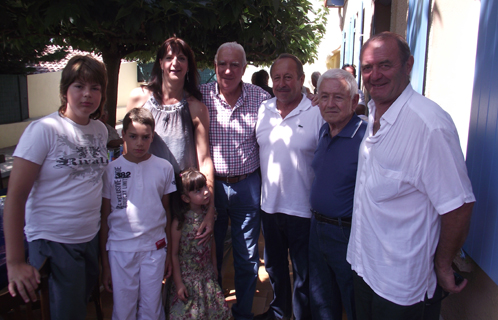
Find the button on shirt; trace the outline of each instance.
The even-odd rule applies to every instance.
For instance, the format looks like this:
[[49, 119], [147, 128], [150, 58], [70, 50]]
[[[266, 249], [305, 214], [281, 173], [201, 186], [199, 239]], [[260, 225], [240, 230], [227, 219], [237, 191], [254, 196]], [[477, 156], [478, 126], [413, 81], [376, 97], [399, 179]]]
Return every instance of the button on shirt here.
[[259, 168], [259, 150], [256, 142], [255, 129], [259, 107], [263, 101], [269, 99], [270, 95], [265, 91], [259, 87], [251, 84], [242, 83], [242, 92], [233, 109], [227, 102], [221, 98], [217, 82], [213, 82], [204, 84], [199, 87], [203, 97], [202, 101], [207, 107], [209, 111], [210, 121], [210, 130], [209, 135], [211, 156], [214, 164], [215, 174], [221, 176], [236, 176], [250, 173]]
[[376, 107], [373, 101], [369, 102], [370, 115], [367, 133], [360, 147], [353, 216], [352, 230], [348, 249], [347, 258], [352, 267], [378, 295], [397, 304], [407, 306], [424, 300], [426, 292], [429, 298], [433, 296], [437, 281], [433, 262], [440, 231], [440, 216], [475, 200], [467, 172], [456, 129], [450, 116], [434, 102], [417, 93], [408, 85], [403, 92], [380, 119], [380, 130], [373, 136], [373, 126]]
[[335, 136], [331, 137], [329, 124], [325, 123], [320, 130], [320, 137], [316, 151], [311, 165], [315, 175], [311, 189], [310, 202], [313, 209], [321, 214], [331, 218], [342, 218], [351, 217], [353, 209], [353, 199], [355, 187], [358, 159], [358, 153], [360, 144], [366, 131], [367, 123], [363, 121], [354, 113], [353, 116], [343, 129]]

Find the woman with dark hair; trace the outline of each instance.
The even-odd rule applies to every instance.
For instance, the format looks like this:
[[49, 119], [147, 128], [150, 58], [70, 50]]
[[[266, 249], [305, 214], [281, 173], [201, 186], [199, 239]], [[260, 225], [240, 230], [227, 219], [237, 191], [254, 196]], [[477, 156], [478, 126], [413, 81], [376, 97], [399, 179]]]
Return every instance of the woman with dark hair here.
[[[213, 186], [214, 171], [209, 148], [209, 116], [207, 107], [201, 102], [201, 94], [198, 88], [198, 81], [199, 77], [193, 52], [187, 43], [179, 38], [173, 37], [166, 40], [158, 50], [151, 74], [151, 81], [132, 91], [127, 106], [127, 111], [137, 107], [143, 107], [149, 109], [152, 113], [156, 123], [154, 138], [149, 150], [150, 153], [167, 160], [173, 165], [176, 174], [185, 169], [191, 167], [198, 168], [207, 178], [209, 189], [213, 195]], [[205, 219], [197, 233], [202, 243], [207, 242], [212, 234], [214, 222], [214, 207], [212, 201]]]

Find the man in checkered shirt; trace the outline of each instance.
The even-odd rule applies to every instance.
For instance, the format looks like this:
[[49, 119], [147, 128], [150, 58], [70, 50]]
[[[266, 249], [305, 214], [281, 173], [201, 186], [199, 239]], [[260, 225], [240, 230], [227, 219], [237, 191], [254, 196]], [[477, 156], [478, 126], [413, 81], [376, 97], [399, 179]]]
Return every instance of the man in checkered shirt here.
[[269, 99], [270, 95], [258, 86], [241, 82], [247, 65], [244, 48], [235, 42], [223, 43], [219, 48], [214, 59], [217, 81], [199, 86], [203, 96], [202, 102], [208, 107], [210, 118], [210, 150], [215, 170], [215, 205], [218, 215], [214, 230], [218, 267], [219, 282], [221, 286], [221, 270], [224, 247], [224, 242], [230, 218], [234, 263], [236, 297], [237, 301], [232, 307], [232, 312], [235, 319], [250, 319], [254, 318], [251, 312], [259, 268], [258, 240], [260, 232], [260, 212], [261, 179], [259, 171], [259, 151], [256, 140], [255, 131], [259, 107], [263, 101]]

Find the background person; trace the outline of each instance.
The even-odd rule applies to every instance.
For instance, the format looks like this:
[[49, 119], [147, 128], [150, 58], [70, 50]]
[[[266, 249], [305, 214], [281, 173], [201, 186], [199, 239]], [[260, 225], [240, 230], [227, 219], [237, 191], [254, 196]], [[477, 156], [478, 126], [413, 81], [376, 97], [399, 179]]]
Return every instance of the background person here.
[[[359, 100], [357, 106], [355, 110], [356, 114], [364, 121], [368, 121], [368, 117], [366, 115], [366, 105], [365, 96], [362, 90], [358, 88]], [[349, 64], [345, 64], [342, 66], [342, 70], [344, 70], [350, 73], [356, 80], [356, 67], [353, 65]]]
[[[4, 229], [6, 248], [6, 256], [10, 294], [16, 296], [16, 289], [25, 301], [36, 300], [35, 289], [40, 281], [40, 276], [37, 270], [47, 257], [51, 272], [49, 279], [50, 305], [51, 316], [55, 319], [85, 319], [88, 300], [99, 276], [98, 253], [98, 233], [100, 225], [100, 214], [103, 171], [107, 165], [107, 130], [99, 120], [105, 100], [107, 77], [104, 64], [89, 56], [73, 56], [62, 72], [60, 87], [61, 106], [58, 111], [31, 123], [24, 132], [13, 155], [14, 161], [8, 188], [9, 192], [4, 209]], [[29, 264], [25, 263], [24, 232], [29, 244]]]
[[[201, 94], [198, 88], [198, 80], [199, 76], [193, 52], [186, 42], [179, 38], [173, 37], [166, 40], [158, 50], [151, 74], [151, 79], [149, 83], [133, 90], [127, 105], [127, 111], [137, 107], [144, 107], [152, 112], [156, 124], [154, 138], [150, 147], [150, 153], [167, 160], [173, 165], [176, 174], [185, 169], [191, 167], [197, 168], [208, 178], [208, 186], [213, 194], [213, 164], [210, 156], [209, 143], [209, 117], [207, 107], [201, 101]], [[202, 243], [208, 242], [213, 231], [214, 221], [214, 208], [212, 203], [198, 231], [198, 237], [203, 239]], [[175, 193], [171, 199], [174, 205], [180, 201]]]
[[318, 91], [318, 87], [317, 82], [318, 84], [318, 79], [320, 78], [321, 74], [320, 72], [316, 71], [312, 73], [311, 78], [312, 84], [314, 88], [314, 94], [316, 95]]
[[107, 148], [112, 149], [119, 148], [123, 143], [123, 141], [119, 135], [119, 134], [115, 128], [111, 126], [107, 123], [108, 117], [108, 113], [107, 109], [104, 108], [103, 112], [100, 118], [99, 119], [106, 127], [108, 131], [108, 133]]
[[269, 74], [263, 69], [260, 70], [256, 72], [254, 72], [251, 78], [251, 83], [260, 87], [266, 91], [272, 96], [270, 97], [274, 97], [273, 90], [272, 88], [268, 86], [269, 80]]

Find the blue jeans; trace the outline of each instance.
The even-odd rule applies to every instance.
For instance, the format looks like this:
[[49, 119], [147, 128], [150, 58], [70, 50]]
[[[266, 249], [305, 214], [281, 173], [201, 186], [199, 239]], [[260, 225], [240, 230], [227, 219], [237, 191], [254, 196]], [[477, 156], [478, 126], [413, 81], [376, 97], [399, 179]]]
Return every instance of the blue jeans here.
[[253, 315], [251, 311], [258, 277], [259, 260], [258, 241], [260, 230], [260, 207], [261, 179], [258, 172], [254, 172], [245, 179], [237, 183], [231, 184], [215, 180], [215, 206], [218, 214], [214, 229], [219, 279], [221, 286], [221, 269], [223, 257], [224, 245], [229, 219], [231, 223], [231, 229], [235, 276], [236, 303], [232, 307], [232, 313], [235, 319], [252, 319]]
[[346, 260], [347, 249], [351, 228], [350, 226], [338, 226], [318, 221], [312, 216], [309, 246], [310, 272], [310, 300], [313, 319], [320, 319], [341, 320], [343, 307], [345, 308], [348, 320], [352, 320], [356, 319], [356, 315], [354, 302], [353, 279], [353, 272], [350, 265]]
[[[274, 312], [275, 316], [280, 319], [290, 319], [293, 313], [296, 320], [311, 319], [311, 314], [309, 302], [309, 277], [308, 254], [310, 223], [310, 219], [293, 216], [281, 213], [269, 214], [262, 211], [261, 218], [265, 243], [265, 251], [264, 255], [266, 271], [268, 272], [273, 291], [273, 299], [270, 305], [270, 309]], [[289, 253], [292, 264], [293, 272], [293, 281], [294, 289], [292, 293], [291, 286], [288, 257]]]

